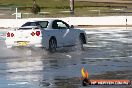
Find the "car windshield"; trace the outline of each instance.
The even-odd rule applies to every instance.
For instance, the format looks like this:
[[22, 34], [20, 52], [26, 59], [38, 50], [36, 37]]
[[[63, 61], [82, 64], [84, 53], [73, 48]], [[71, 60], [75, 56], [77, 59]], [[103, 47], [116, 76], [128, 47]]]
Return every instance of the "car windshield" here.
[[40, 28], [47, 28], [48, 24], [48, 21], [39, 21], [35, 22], [28, 22], [22, 25], [22, 27], [29, 26], [36, 26]]

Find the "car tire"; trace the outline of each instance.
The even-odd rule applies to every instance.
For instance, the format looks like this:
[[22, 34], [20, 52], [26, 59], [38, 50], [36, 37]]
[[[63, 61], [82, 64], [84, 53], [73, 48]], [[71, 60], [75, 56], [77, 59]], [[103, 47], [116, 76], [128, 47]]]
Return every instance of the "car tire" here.
[[57, 43], [56, 38], [52, 37], [49, 41], [49, 52], [53, 52], [52, 53], [56, 51], [57, 45]]
[[84, 34], [80, 34], [79, 37], [79, 43], [81, 50], [84, 50], [84, 46], [83, 45], [85, 42], [85, 38]]

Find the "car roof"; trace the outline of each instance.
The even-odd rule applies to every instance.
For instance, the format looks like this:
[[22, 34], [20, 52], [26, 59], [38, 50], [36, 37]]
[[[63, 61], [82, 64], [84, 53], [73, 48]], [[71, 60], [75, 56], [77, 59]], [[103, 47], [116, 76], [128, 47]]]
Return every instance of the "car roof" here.
[[36, 19], [34, 20], [28, 21], [31, 22], [35, 22], [44, 21], [53, 22], [55, 20], [60, 20], [58, 19], [39, 19], [41, 20]]
[[22, 28], [37, 28], [37, 26], [25, 26], [23, 27], [19, 27]]

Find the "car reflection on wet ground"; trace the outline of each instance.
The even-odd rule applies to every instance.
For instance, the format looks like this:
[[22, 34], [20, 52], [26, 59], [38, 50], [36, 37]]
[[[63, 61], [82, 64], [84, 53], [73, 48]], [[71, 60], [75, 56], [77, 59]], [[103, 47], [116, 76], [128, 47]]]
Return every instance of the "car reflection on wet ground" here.
[[[17, 49], [13, 50], [7, 49], [3, 47], [0, 48], [0, 88], [84, 88], [82, 87], [80, 78], [81, 76], [81, 68], [84, 67], [89, 73], [89, 78], [92, 79], [127, 79], [132, 80], [132, 39], [132, 32], [131, 28], [92, 28], [88, 30], [86, 30], [87, 33], [88, 43], [89, 44], [85, 45], [85, 49], [86, 50], [82, 51], [77, 47], [79, 46], [73, 47], [69, 47], [60, 49], [55, 53], [52, 54], [45, 51], [46, 50], [37, 49], [32, 51], [29, 49]], [[132, 85], [90, 85], [87, 87], [92, 88], [132, 88]], [[1, 46], [4, 46], [4, 40], [2, 37], [0, 40]]]

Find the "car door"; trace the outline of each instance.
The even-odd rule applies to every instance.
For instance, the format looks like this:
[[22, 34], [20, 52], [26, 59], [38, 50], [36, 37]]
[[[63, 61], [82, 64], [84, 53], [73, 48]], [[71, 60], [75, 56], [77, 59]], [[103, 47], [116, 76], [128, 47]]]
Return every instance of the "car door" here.
[[51, 35], [54, 36], [55, 36], [55, 37], [57, 41], [57, 46], [60, 46], [58, 47], [63, 46], [63, 33], [62, 33], [58, 24], [59, 20], [54, 20], [52, 23], [52, 30], [50, 30]]
[[58, 25], [58, 29], [60, 32], [61, 42], [63, 45], [64, 46], [73, 45], [74, 43], [74, 34], [75, 36], [74, 30], [70, 28], [70, 27], [66, 22], [59, 20], [57, 22], [56, 20], [57, 27]]

